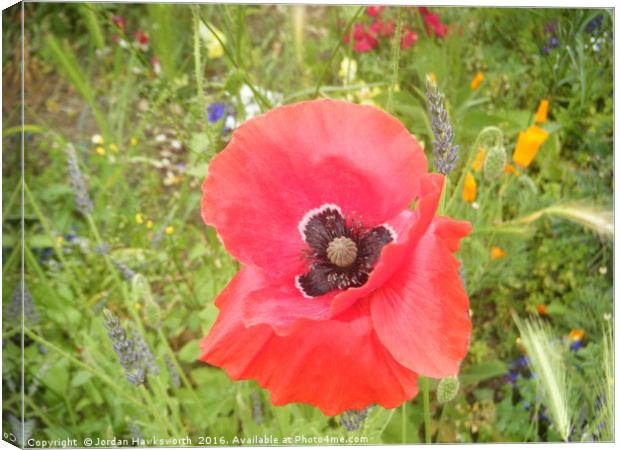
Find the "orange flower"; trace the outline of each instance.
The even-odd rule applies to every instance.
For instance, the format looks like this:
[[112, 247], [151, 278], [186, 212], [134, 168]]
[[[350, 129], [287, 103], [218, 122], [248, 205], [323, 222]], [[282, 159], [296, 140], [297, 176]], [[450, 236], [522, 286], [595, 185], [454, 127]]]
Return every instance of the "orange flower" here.
[[437, 79], [437, 75], [433, 72], [432, 71], [429, 75], [433, 82], [437, 83], [438, 77]]
[[495, 246], [494, 245], [491, 249], [491, 259], [494, 260], [499, 259], [505, 257], [505, 252], [502, 248]]
[[578, 341], [582, 340], [585, 336], [586, 334], [585, 330], [581, 329], [572, 329], [569, 334], [569, 338], [573, 341]]
[[539, 304], [535, 306], [537, 311], [540, 315], [546, 315], [547, 309], [547, 305], [543, 304]]
[[463, 189], [463, 200], [467, 202], [473, 202], [476, 198], [477, 187], [476, 182], [472, 174], [468, 172], [465, 178]]
[[547, 131], [535, 125], [531, 125], [525, 132], [520, 132], [515, 150], [513, 154], [513, 159], [516, 164], [524, 168], [530, 165], [537, 153], [540, 147], [545, 141], [549, 134]]
[[548, 109], [549, 105], [549, 101], [547, 99], [543, 99], [540, 103], [537, 110], [535, 117], [535, 122], [540, 124], [544, 123], [547, 119]]
[[484, 79], [484, 75], [483, 72], [478, 72], [474, 77], [471, 82], [470, 85], [471, 90], [476, 90]]
[[503, 169], [504, 173], [511, 173], [517, 175], [515, 176], [519, 176], [521, 175], [519, 171], [511, 164], [507, 163]]
[[486, 154], [485, 148], [481, 147], [480, 147], [474, 161], [473, 161], [472, 165], [472, 169], [477, 172], [478, 171], [483, 167], [484, 162]]

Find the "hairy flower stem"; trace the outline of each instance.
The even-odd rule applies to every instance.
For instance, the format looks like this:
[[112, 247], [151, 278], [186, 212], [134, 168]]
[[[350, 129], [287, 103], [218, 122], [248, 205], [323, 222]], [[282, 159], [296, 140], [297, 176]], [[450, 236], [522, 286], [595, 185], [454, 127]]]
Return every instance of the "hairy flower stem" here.
[[400, 57], [401, 30], [402, 20], [401, 16], [402, 12], [402, 7], [398, 7], [397, 10], [398, 10], [396, 22], [396, 29], [392, 44], [392, 76], [388, 93], [388, 97], [386, 106], [386, 110], [390, 113], [392, 113], [393, 101], [393, 94], [397, 84], [398, 80]]
[[193, 28], [194, 40], [194, 60], [196, 84], [199, 108], [200, 108], [201, 115], [204, 115], [204, 120], [203, 124], [206, 132], [208, 143], [211, 150], [213, 147], [213, 137], [208, 118], [208, 114], [205, 97], [203, 78], [203, 66], [201, 58], [200, 33], [199, 35], [200, 19], [198, 9], [199, 5], [192, 5]]
[[425, 443], [431, 443], [431, 427], [430, 408], [430, 404], [429, 383], [427, 377], [421, 377], [421, 384], [423, 396], [424, 425], [425, 437]]

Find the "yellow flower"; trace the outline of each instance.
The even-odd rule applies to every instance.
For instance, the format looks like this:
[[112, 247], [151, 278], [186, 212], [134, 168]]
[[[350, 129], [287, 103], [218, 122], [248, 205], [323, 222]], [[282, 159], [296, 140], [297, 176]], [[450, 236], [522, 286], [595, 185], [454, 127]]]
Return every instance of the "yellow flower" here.
[[[225, 35], [211, 24], [209, 24], [211, 29], [204, 24], [201, 20], [199, 27], [199, 35], [203, 40], [207, 48], [207, 53], [209, 58], [214, 59], [221, 57], [224, 53], [224, 49], [221, 43], [226, 43]], [[214, 30], [214, 33], [210, 30]]]
[[151, 220], [147, 220], [146, 225], [147, 229], [151, 229], [153, 226], [153, 221]]
[[144, 222], [144, 218], [142, 214], [141, 213], [137, 213], [135, 216], [135, 220], [137, 224], [142, 224]]
[[585, 330], [581, 329], [572, 329], [569, 334], [569, 338], [573, 341], [578, 341], [582, 340], [585, 336], [586, 334]]
[[167, 235], [171, 235], [174, 231], [174, 227], [173, 226], [169, 226], [165, 228], [165, 232]]
[[463, 200], [467, 202], [473, 202], [476, 198], [477, 187], [475, 179], [472, 174], [468, 172], [465, 178], [463, 189]]
[[130, 145], [134, 146], [137, 145], [138, 141], [137, 138], [136, 138], [132, 136], [130, 140]]
[[473, 161], [472, 165], [472, 169], [477, 172], [478, 171], [483, 167], [484, 162], [486, 154], [485, 148], [481, 147], [480, 147], [474, 161]]
[[547, 119], [548, 109], [549, 105], [549, 101], [547, 99], [543, 99], [540, 103], [537, 110], [535, 117], [535, 122], [540, 124], [544, 123]]
[[97, 154], [98, 154], [102, 156], [106, 154], [106, 152], [104, 148], [100, 146], [98, 146], [95, 150]]
[[134, 305], [134, 309], [136, 310], [140, 310], [142, 307], [143, 306], [139, 303], [135, 303]]
[[470, 90], [474, 90], [478, 89], [481, 83], [484, 79], [484, 73], [480, 71], [475, 75], [470, 84]]
[[109, 148], [112, 152], [118, 153], [118, 148], [116, 144], [111, 144], [110, 143]]
[[513, 159], [516, 164], [523, 168], [530, 165], [537, 153], [540, 147], [544, 142], [548, 136], [549, 133], [543, 129], [535, 125], [531, 125], [525, 132], [521, 132], [519, 135], [516, 147], [513, 155]]
[[218, 42], [211, 42], [207, 47], [207, 54], [209, 58], [214, 59], [221, 58], [219, 57], [223, 56], [224, 51], [222, 45]]
[[491, 249], [491, 259], [494, 260], [499, 259], [505, 257], [505, 252], [502, 248], [495, 246], [494, 245]]
[[433, 82], [437, 83], [438, 79], [436, 74], [434, 72], [430, 72], [429, 76]]

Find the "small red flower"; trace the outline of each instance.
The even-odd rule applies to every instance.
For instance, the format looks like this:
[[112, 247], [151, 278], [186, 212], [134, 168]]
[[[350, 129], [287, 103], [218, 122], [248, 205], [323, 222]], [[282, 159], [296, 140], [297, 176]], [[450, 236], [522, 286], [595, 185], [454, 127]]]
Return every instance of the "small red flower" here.
[[[330, 416], [376, 403], [390, 409], [417, 395], [417, 374], [437, 378], [455, 375], [467, 351], [471, 326], [468, 314], [469, 300], [458, 275], [459, 263], [455, 256], [461, 238], [470, 233], [471, 224], [435, 215], [443, 184], [443, 175], [429, 174], [423, 149], [402, 123], [377, 108], [330, 100], [315, 100], [280, 107], [246, 122], [235, 131], [228, 146], [212, 160], [203, 188], [202, 220], [216, 228], [228, 251], [241, 262], [242, 268], [214, 302], [221, 312], [203, 343], [201, 360], [224, 369], [232, 379], [253, 379], [270, 391], [274, 405], [298, 402], [314, 405]], [[407, 208], [416, 199], [416, 210]]]
[[375, 17], [379, 16], [382, 12], [384, 10], [385, 6], [369, 6], [366, 11], [367, 15], [371, 17]]
[[111, 21], [112, 19], [113, 24], [117, 26], [120, 29], [122, 33], [126, 33], [126, 23], [125, 18], [119, 15], [113, 15]]
[[[367, 30], [366, 26], [360, 23], [356, 23], [353, 29], [353, 33], [354, 44], [352, 49], [356, 52], [367, 52], [375, 48], [379, 43], [371, 31]], [[344, 35], [344, 43], [349, 45], [350, 39], [349, 34]]]
[[418, 34], [413, 31], [406, 29], [402, 32], [401, 39], [400, 45], [403, 50], [410, 48], [417, 40], [418, 38]]
[[432, 31], [435, 35], [439, 37], [443, 37], [447, 34], [448, 30], [448, 26], [442, 23], [438, 14], [432, 13], [425, 7], [419, 7], [418, 10], [422, 16], [426, 26], [427, 34], [430, 35]]
[[142, 30], [140, 29], [139, 29], [134, 32], [134, 38], [136, 43], [141, 50], [144, 51], [148, 50], [149, 38], [148, 34]]
[[380, 19], [376, 19], [370, 27], [369, 30], [373, 35], [383, 38], [387, 37], [391, 37], [394, 33], [395, 29], [395, 25], [394, 21], [384, 22]]

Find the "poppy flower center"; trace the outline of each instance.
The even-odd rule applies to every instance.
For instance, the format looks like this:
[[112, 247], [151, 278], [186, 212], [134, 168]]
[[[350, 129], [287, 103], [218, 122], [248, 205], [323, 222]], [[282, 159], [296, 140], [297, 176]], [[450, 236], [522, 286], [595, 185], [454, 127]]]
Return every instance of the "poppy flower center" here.
[[387, 224], [370, 228], [365, 226], [358, 221], [346, 220], [340, 208], [333, 204], [325, 204], [319, 208], [308, 211], [299, 224], [299, 230], [303, 239], [309, 245], [303, 255], [309, 260], [308, 271], [296, 277], [296, 285], [305, 297], [310, 298], [319, 296], [335, 290], [345, 290], [349, 288], [363, 286], [379, 258], [382, 248], [388, 243], [396, 240], [396, 232]]
[[342, 268], [350, 266], [356, 259], [357, 255], [357, 246], [352, 239], [345, 237], [337, 237], [329, 243], [326, 253], [330, 261], [337, 266]]

